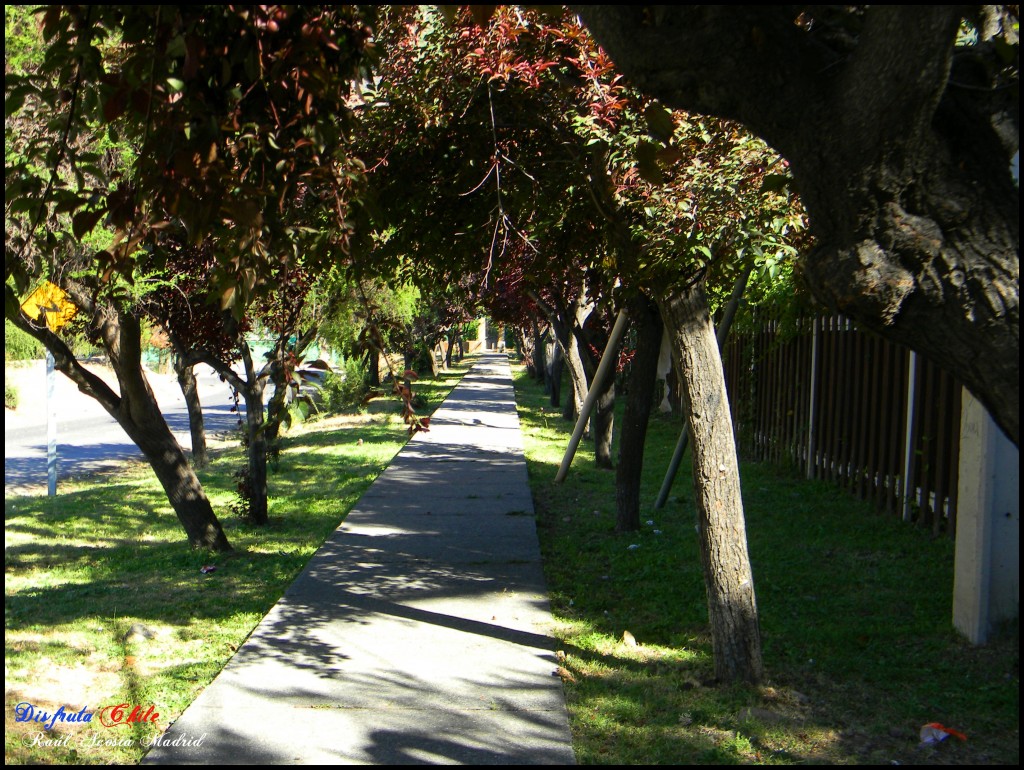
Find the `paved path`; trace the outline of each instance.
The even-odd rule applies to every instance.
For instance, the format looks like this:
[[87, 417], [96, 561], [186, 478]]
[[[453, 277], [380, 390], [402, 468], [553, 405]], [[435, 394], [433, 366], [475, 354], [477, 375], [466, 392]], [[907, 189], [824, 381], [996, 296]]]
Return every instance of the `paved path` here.
[[507, 358], [485, 354], [434, 415], [429, 433], [417, 435], [381, 475], [221, 673], [164, 736], [200, 745], [156, 748], [145, 758], [148, 763], [236, 763], [505, 764], [574, 762], [561, 681], [554, 673], [554, 640], [546, 634], [551, 621], [540, 561], [533, 511]]

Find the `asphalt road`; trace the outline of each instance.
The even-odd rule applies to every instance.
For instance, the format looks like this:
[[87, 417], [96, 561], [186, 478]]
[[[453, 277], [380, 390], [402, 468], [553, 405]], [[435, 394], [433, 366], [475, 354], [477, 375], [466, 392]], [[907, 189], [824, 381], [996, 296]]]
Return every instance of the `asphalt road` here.
[[[101, 470], [113, 469], [126, 459], [142, 459], [142, 454], [121, 428], [96, 401], [80, 393], [72, 382], [57, 372], [54, 398], [57, 420], [58, 494], [61, 480]], [[6, 379], [15, 384], [19, 392], [18, 410], [5, 410], [5, 493], [45, 490], [47, 478], [47, 407], [45, 367], [43, 362], [35, 362], [28, 368], [7, 370]], [[196, 371], [208, 437], [225, 433], [237, 427], [238, 416], [230, 410], [233, 404], [229, 388], [207, 367], [197, 367]], [[187, 411], [182, 393], [173, 375], [149, 374], [150, 383], [172, 430], [185, 450], [191, 450]], [[115, 382], [110, 371], [99, 367], [90, 367], [109, 382]]]

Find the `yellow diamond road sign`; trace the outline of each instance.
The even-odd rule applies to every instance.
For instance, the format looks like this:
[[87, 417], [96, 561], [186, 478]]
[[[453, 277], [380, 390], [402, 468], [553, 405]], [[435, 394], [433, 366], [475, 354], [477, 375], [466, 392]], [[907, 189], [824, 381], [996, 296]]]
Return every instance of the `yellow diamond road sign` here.
[[41, 315], [45, 315], [45, 321], [52, 332], [56, 331], [72, 319], [79, 309], [69, 300], [66, 293], [56, 285], [48, 281], [44, 281], [21, 305], [23, 311], [31, 318], [39, 321]]

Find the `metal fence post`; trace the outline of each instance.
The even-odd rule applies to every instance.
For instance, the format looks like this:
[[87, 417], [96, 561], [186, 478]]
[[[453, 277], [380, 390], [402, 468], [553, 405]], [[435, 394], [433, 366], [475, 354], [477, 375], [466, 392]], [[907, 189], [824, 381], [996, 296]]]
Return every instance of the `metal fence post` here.
[[815, 446], [816, 414], [818, 395], [819, 346], [820, 334], [819, 320], [816, 316], [812, 321], [812, 339], [808, 427], [806, 476], [809, 480], [814, 478], [815, 463], [814, 458]]
[[911, 350], [909, 357], [907, 388], [907, 397], [908, 401], [905, 432], [905, 447], [903, 469], [903, 513], [902, 517], [904, 521], [912, 521], [912, 511], [911, 502], [914, 483], [912, 477], [915, 466], [914, 459], [914, 435], [916, 424], [915, 398], [917, 383], [917, 354]]

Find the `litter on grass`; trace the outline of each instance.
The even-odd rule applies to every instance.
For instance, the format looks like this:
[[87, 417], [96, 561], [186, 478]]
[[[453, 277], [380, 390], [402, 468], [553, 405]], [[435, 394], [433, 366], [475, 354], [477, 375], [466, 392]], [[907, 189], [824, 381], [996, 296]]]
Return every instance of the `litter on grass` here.
[[920, 734], [920, 741], [922, 745], [934, 745], [946, 741], [950, 736], [954, 737], [961, 741], [967, 741], [967, 736], [961, 732], [943, 725], [937, 722], [932, 722], [921, 727]]

